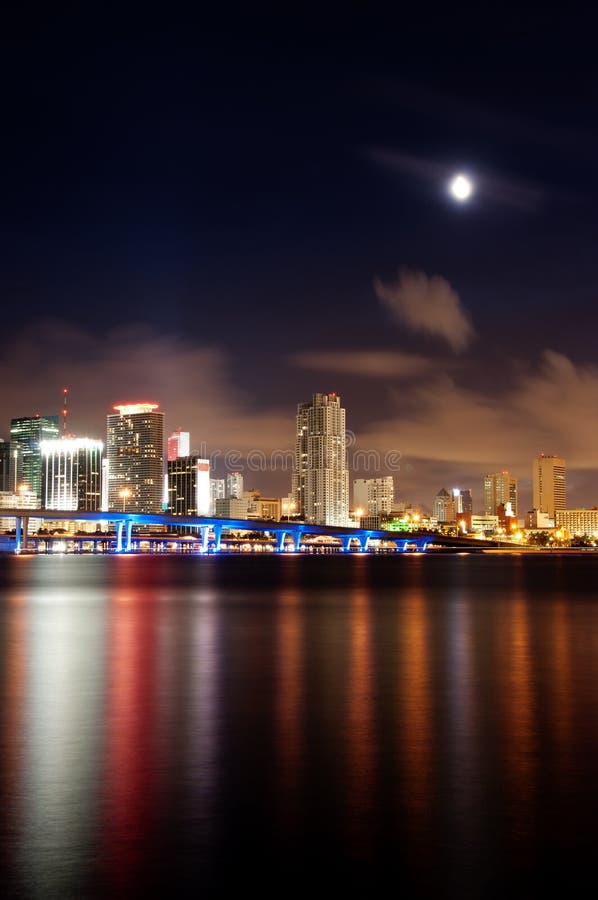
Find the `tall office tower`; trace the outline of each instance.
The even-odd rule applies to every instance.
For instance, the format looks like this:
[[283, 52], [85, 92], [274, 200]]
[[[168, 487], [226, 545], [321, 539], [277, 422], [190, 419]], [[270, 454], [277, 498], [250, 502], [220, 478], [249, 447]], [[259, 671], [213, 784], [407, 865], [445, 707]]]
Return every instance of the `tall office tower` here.
[[443, 487], [438, 493], [434, 499], [433, 508], [433, 514], [439, 523], [446, 523], [455, 521], [455, 510], [452, 495]]
[[547, 514], [554, 519], [556, 510], [566, 509], [566, 462], [562, 457], [541, 455], [533, 461], [533, 508]]
[[311, 402], [299, 404], [296, 422], [297, 430], [295, 460], [292, 487], [297, 512], [304, 521], [312, 523], [344, 526], [348, 523], [349, 503], [349, 476], [346, 460], [345, 409], [341, 407], [340, 397], [334, 393], [325, 394], [315, 393]]
[[517, 479], [513, 478], [508, 471], [496, 473], [490, 474], [484, 476], [484, 511], [485, 515], [497, 515], [498, 506], [504, 505], [505, 510], [509, 509], [506, 505], [510, 503], [510, 510], [515, 518], [518, 513], [518, 483]]
[[42, 507], [51, 510], [76, 510], [97, 511], [101, 510], [101, 489], [103, 441], [85, 438], [64, 438], [51, 440], [41, 440], [40, 445], [42, 460]]
[[0, 440], [0, 492], [7, 492], [13, 488], [10, 478], [10, 443], [4, 440]]
[[375, 516], [391, 514], [394, 502], [394, 481], [392, 476], [369, 479], [357, 479], [353, 481], [353, 509], [363, 509], [364, 515]]
[[241, 499], [243, 495], [243, 486], [244, 482], [243, 475], [237, 472], [227, 474], [226, 479], [226, 499]]
[[190, 433], [179, 429], [170, 435], [167, 442], [167, 460], [172, 461], [180, 457], [186, 457], [190, 455]]
[[455, 515], [470, 514], [473, 512], [473, 507], [472, 494], [470, 489], [464, 489], [454, 488], [452, 492], [454, 511]]
[[113, 407], [116, 413], [107, 415], [107, 450], [109, 484], [108, 495], [108, 510], [122, 510], [141, 513], [160, 513], [162, 509], [163, 483], [163, 412], [157, 412], [159, 405], [152, 403], [119, 404]]
[[16, 491], [19, 485], [26, 485], [31, 492], [41, 499], [42, 483], [42, 461], [40, 445], [41, 440], [50, 440], [58, 438], [60, 433], [58, 416], [42, 416], [37, 414], [33, 417], [20, 417], [11, 419], [11, 489]]
[[167, 462], [168, 493], [167, 510], [170, 515], [184, 515], [195, 516], [210, 515], [210, 467], [209, 460], [187, 455]]

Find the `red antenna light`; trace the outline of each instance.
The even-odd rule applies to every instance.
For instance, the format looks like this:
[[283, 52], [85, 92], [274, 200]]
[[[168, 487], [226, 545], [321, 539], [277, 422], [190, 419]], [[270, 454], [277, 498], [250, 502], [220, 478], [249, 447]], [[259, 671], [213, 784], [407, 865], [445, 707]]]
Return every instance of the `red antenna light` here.
[[68, 391], [69, 389], [65, 387], [62, 392], [63, 396], [62, 416], [63, 420], [63, 437], [66, 437], [66, 429], [68, 409]]

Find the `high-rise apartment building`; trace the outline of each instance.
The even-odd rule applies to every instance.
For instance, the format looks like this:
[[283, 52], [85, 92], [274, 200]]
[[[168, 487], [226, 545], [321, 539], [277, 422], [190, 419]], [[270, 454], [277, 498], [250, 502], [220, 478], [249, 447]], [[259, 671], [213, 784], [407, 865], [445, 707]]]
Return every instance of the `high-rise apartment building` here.
[[10, 442], [4, 440], [0, 440], [0, 492], [7, 492], [15, 486], [11, 484], [10, 473]]
[[114, 406], [115, 413], [107, 415], [107, 438], [106, 447], [109, 480], [108, 503], [109, 510], [122, 510], [143, 513], [160, 513], [162, 509], [163, 483], [163, 413], [158, 411], [158, 405], [153, 403], [135, 403]]
[[379, 477], [381, 478], [363, 479], [354, 479], [353, 484], [353, 508], [363, 510], [363, 515], [372, 516], [389, 515], [393, 509], [394, 499], [394, 480], [392, 476]]
[[42, 489], [41, 504], [43, 508], [51, 510], [78, 510], [97, 511], [101, 509], [101, 490], [103, 441], [85, 438], [65, 438], [50, 440], [42, 440], [40, 444], [42, 460]]
[[228, 473], [226, 477], [226, 499], [241, 499], [243, 495], [243, 488], [244, 482], [243, 475], [238, 472]]
[[556, 510], [566, 509], [566, 462], [562, 457], [541, 455], [533, 461], [533, 508], [547, 514], [554, 520]]
[[349, 477], [346, 460], [345, 408], [341, 408], [340, 397], [334, 393], [324, 394], [315, 393], [310, 402], [299, 404], [296, 422], [297, 427], [296, 446], [292, 487], [297, 512], [302, 519], [312, 524], [347, 525], [349, 508]]
[[210, 478], [210, 513], [215, 514], [215, 508], [216, 500], [226, 499], [226, 482], [224, 478]]
[[186, 457], [190, 455], [190, 433], [179, 429], [170, 435], [167, 442], [167, 460], [172, 461], [180, 457]]
[[[483, 484], [484, 496], [484, 511], [485, 515], [497, 515], [499, 506], [503, 506], [505, 511], [510, 509], [515, 518], [518, 514], [518, 480], [512, 477], [508, 471], [485, 475]], [[510, 503], [510, 508], [506, 505]]]
[[434, 499], [433, 508], [433, 514], [439, 523], [445, 523], [454, 522], [455, 518], [455, 509], [453, 499], [450, 493], [443, 487], [438, 493]]
[[167, 462], [168, 495], [167, 510], [171, 515], [181, 515], [198, 516], [209, 515], [211, 510], [210, 495], [210, 465], [209, 460], [187, 455], [176, 458]]
[[32, 417], [20, 417], [11, 419], [11, 436], [10, 447], [11, 463], [10, 467], [11, 489], [15, 491], [21, 486], [25, 487], [40, 499], [42, 490], [42, 461], [40, 445], [42, 440], [51, 440], [59, 437], [59, 416], [44, 416], [37, 414]]

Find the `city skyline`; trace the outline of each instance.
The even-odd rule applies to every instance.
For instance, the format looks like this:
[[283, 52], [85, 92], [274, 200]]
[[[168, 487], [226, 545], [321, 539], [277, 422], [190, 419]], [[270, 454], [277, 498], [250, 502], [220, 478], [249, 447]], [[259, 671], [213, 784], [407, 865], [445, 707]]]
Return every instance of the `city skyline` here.
[[[288, 412], [297, 399], [321, 390], [341, 393], [361, 447], [401, 453], [400, 488], [416, 502], [429, 502], [442, 483], [476, 485], [480, 473], [509, 468], [531, 499], [529, 461], [543, 451], [567, 458], [571, 502], [598, 497], [598, 465], [591, 440], [598, 387], [593, 340], [598, 262], [594, 251], [597, 129], [585, 92], [584, 35], [576, 31], [574, 52], [567, 53], [567, 35], [522, 12], [516, 29], [499, 25], [500, 41], [481, 44], [471, 23], [425, 35], [423, 54], [420, 29], [401, 19], [401, 53], [397, 53], [394, 26], [347, 13], [342, 22], [322, 18], [317, 35], [302, 15], [289, 31], [275, 18], [207, 27], [193, 38], [182, 28], [137, 20], [126, 48], [112, 32], [97, 27], [84, 44], [72, 38], [77, 16], [57, 17], [46, 29], [24, 29], [2, 59], [18, 76], [6, 115], [3, 169], [11, 173], [2, 214], [6, 261], [0, 278], [9, 335], [1, 364], [0, 419], [57, 408], [62, 385], [70, 385], [69, 412], [78, 433], [90, 432], [125, 386], [131, 396], [155, 396], [168, 411], [170, 431], [182, 423], [210, 447], [265, 450], [294, 446]], [[468, 203], [455, 203], [446, 188], [452, 175], [466, 171], [476, 187]], [[282, 495], [285, 479], [273, 477], [264, 488]], [[554, 56], [568, 59], [564, 73], [555, 74]], [[439, 81], [428, 58], [444, 73]]]

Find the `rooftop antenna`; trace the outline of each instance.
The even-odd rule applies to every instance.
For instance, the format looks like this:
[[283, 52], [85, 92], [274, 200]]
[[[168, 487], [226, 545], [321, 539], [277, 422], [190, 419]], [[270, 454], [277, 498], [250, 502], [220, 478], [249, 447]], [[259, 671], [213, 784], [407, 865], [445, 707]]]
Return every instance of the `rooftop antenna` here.
[[69, 389], [65, 387], [62, 392], [62, 425], [63, 437], [66, 437], [67, 433], [66, 430], [68, 410], [68, 393]]

